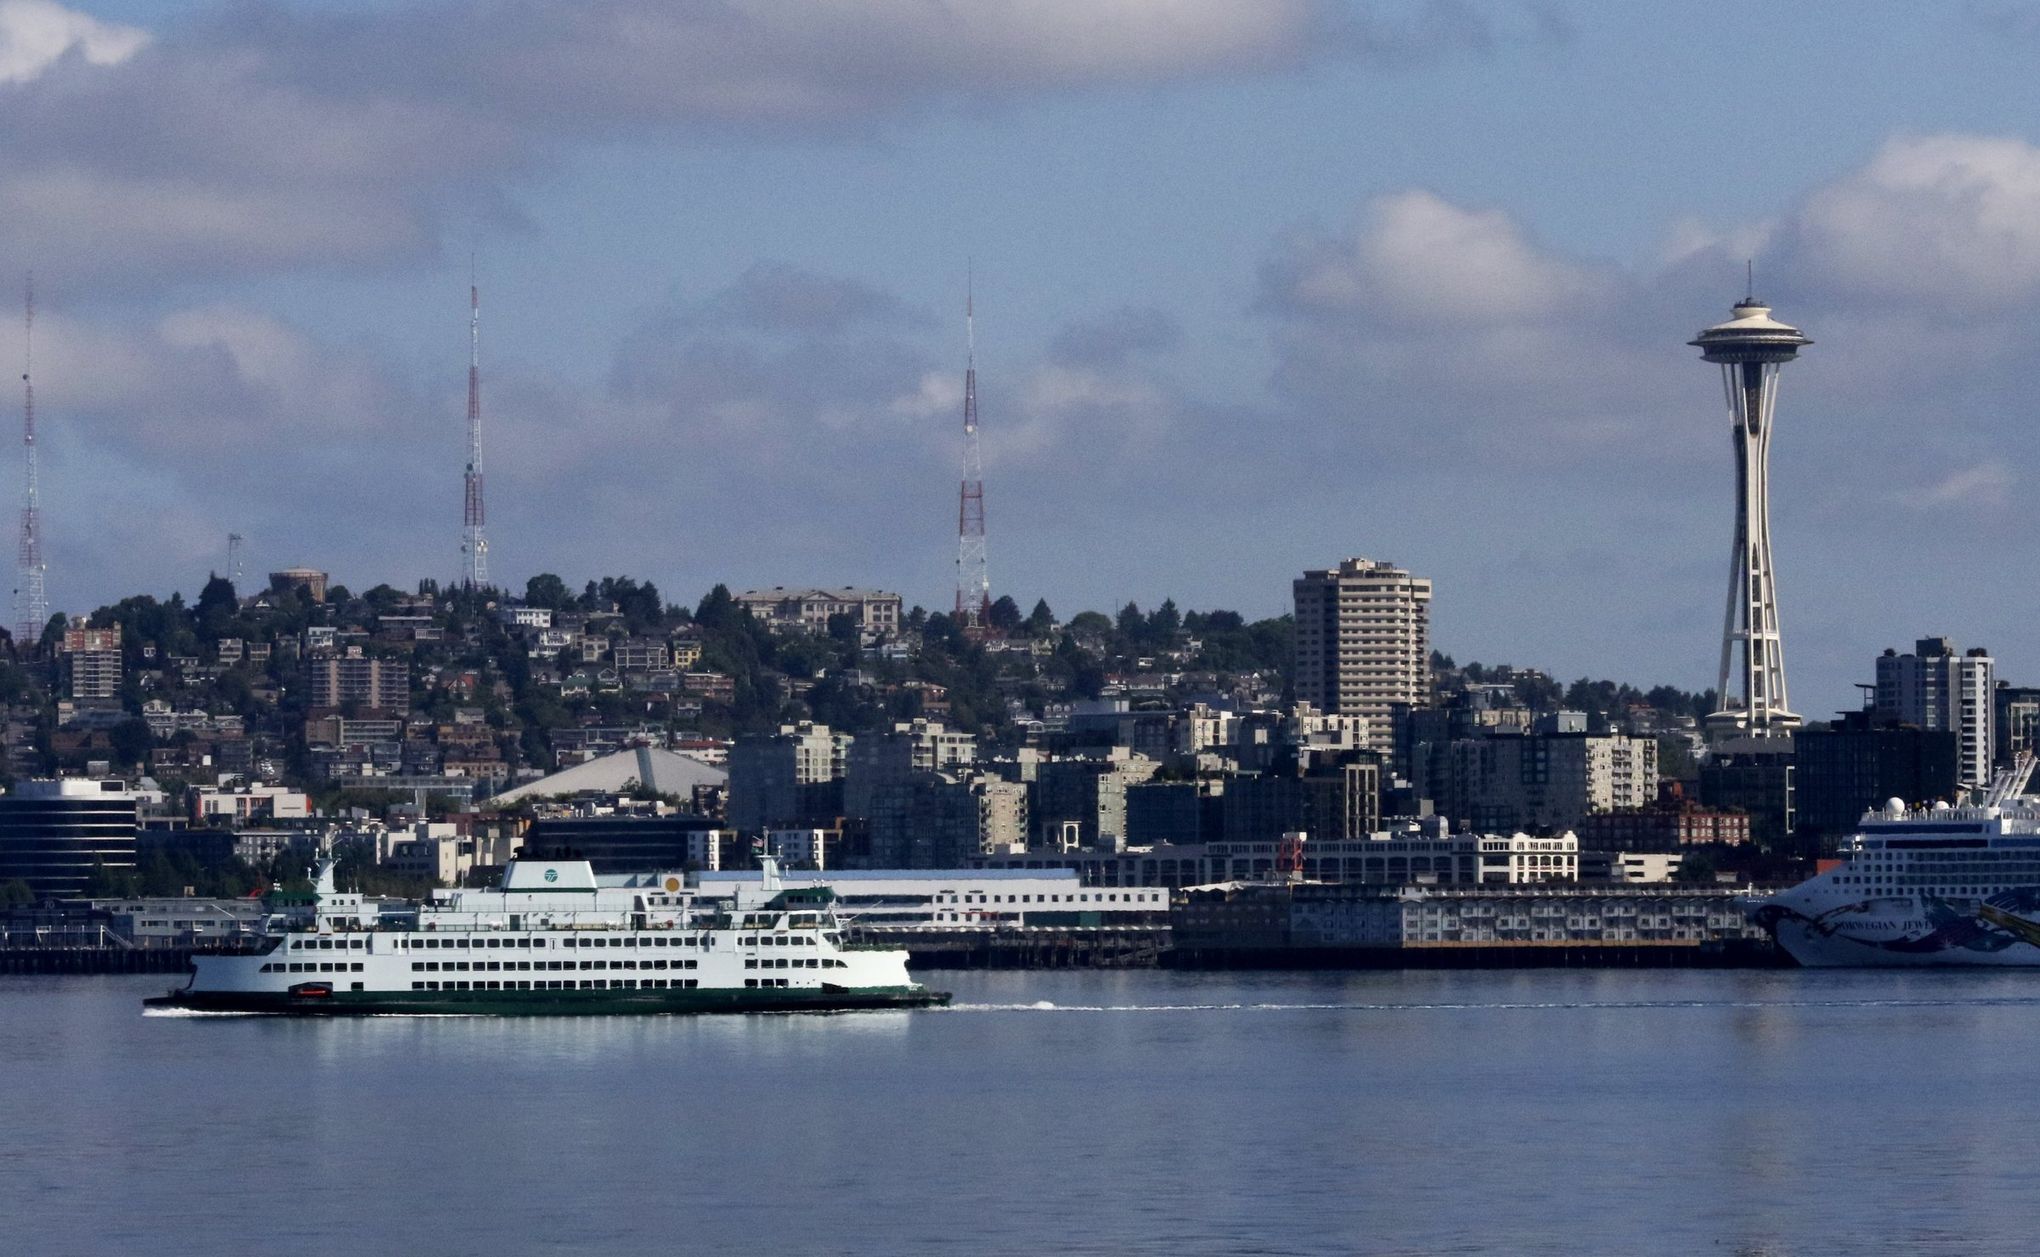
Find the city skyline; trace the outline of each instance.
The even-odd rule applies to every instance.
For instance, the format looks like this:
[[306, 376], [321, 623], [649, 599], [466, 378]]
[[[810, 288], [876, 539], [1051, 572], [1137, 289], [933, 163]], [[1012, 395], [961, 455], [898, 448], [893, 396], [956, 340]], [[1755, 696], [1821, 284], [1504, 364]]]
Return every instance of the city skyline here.
[[[309, 562], [351, 585], [457, 579], [468, 253], [491, 296], [489, 574], [514, 591], [533, 573], [638, 575], [688, 603], [714, 583], [878, 585], [936, 610], [954, 598], [958, 291], [975, 255], [987, 476], [998, 504], [993, 596], [1109, 611], [1126, 600], [1281, 614], [1294, 573], [1372, 554], [1435, 581], [1434, 644], [1449, 654], [1698, 689], [1712, 682], [1728, 483], [1715, 396], [1682, 343], [1738, 294], [1750, 256], [1763, 294], [1822, 337], [1821, 357], [1794, 367], [1774, 469], [1777, 553], [1797, 712], [1812, 720], [1847, 706], [1884, 645], [1933, 633], [1989, 646], [2010, 680], [2040, 667], [2016, 631], [2040, 606], [1945, 556], [1992, 551], [2030, 528], [2021, 395], [2040, 368], [2030, 334], [2040, 273], [2040, 106], [2025, 78], [2040, 26], [2012, 5], [1973, 4], [1949, 20], [1895, 6], [1836, 35], [1832, 9], [1767, 15], [1776, 38], [1756, 45], [1698, 15], [1616, 16], [1581, 6], [1318, 5], [1036, 6], [1025, 21], [897, 5], [860, 28], [661, 13], [642, 46], [496, 4], [350, 14], [304, 4], [252, 24], [208, 5], [0, 5], [0, 122], [20, 160], [0, 178], [0, 266], [38, 272], [36, 368], [51, 605], [82, 610], [137, 592], [194, 594], [240, 532], [254, 572]], [[1763, 108], [1801, 124], [1762, 145], [1721, 133], [1720, 111]], [[478, 32], [461, 54], [418, 51], [420, 24], [455, 12]], [[376, 72], [335, 84], [311, 47], [357, 49]], [[780, 66], [762, 92], [712, 68]], [[561, 89], [598, 52], [601, 81]]]

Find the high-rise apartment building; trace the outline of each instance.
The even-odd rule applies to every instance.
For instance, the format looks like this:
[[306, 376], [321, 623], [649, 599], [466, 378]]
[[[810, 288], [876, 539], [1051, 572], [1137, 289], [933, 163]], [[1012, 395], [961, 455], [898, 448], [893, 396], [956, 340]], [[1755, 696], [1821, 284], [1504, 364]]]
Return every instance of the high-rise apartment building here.
[[1986, 784], [1992, 776], [1995, 675], [1993, 658], [1981, 646], [1960, 654], [1947, 638], [1919, 638], [1914, 652], [1902, 655], [1889, 648], [1877, 660], [1873, 715], [1878, 722], [1912, 725], [1925, 730], [1948, 730], [1958, 735], [1957, 780], [1974, 785]]
[[844, 761], [844, 809], [847, 816], [870, 818], [873, 793], [884, 786], [905, 782], [922, 773], [949, 773], [972, 764], [976, 758], [976, 739], [972, 734], [949, 730], [940, 722], [922, 718], [895, 724], [890, 732], [862, 735], [850, 747]]
[[81, 700], [102, 700], [118, 697], [122, 676], [122, 640], [119, 625], [102, 629], [74, 627], [65, 630], [63, 646], [71, 698]]
[[1384, 562], [1352, 557], [1333, 569], [1308, 571], [1294, 583], [1296, 698], [1326, 714], [1367, 717], [1369, 747], [1388, 750], [1393, 741], [1393, 713], [1400, 707], [1425, 707], [1431, 699], [1429, 616], [1432, 582]]
[[360, 647], [349, 647], [344, 656], [317, 658], [307, 661], [310, 706], [314, 708], [336, 708], [356, 703], [363, 708], [403, 712], [409, 708], [409, 668], [403, 660], [365, 656]]
[[747, 834], [842, 814], [842, 785], [848, 752], [854, 741], [851, 735], [833, 731], [826, 725], [805, 721], [781, 726], [777, 734], [743, 735], [736, 740], [729, 753], [729, 793], [727, 815], [730, 826]]

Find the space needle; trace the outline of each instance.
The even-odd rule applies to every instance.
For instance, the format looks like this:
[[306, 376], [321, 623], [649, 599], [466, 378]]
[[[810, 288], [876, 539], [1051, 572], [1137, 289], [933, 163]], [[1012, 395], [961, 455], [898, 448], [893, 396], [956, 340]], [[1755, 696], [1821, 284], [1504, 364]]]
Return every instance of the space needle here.
[[1708, 328], [1689, 344], [1701, 349], [1703, 361], [1721, 365], [1736, 461], [1737, 500], [1734, 547], [1720, 658], [1717, 710], [1707, 718], [1709, 734], [1718, 739], [1787, 737], [1802, 721], [1789, 709], [1770, 530], [1769, 454], [1780, 371], [1811, 340], [1795, 328], [1771, 318], [1771, 309], [1752, 294], [1734, 306], [1731, 320]]

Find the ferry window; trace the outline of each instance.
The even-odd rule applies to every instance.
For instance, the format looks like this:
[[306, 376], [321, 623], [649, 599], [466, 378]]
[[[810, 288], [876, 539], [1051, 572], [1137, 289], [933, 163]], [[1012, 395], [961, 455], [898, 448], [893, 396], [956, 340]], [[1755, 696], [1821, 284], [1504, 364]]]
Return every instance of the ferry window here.
[[746, 958], [744, 961], [744, 968], [749, 969], [756, 969], [758, 966], [758, 961], [754, 958]]
[[361, 962], [352, 962], [350, 966], [350, 971], [355, 972], [360, 972], [364, 971], [364, 964]]
[[745, 984], [746, 988], [756, 988], [758, 984], [757, 979], [746, 979]]

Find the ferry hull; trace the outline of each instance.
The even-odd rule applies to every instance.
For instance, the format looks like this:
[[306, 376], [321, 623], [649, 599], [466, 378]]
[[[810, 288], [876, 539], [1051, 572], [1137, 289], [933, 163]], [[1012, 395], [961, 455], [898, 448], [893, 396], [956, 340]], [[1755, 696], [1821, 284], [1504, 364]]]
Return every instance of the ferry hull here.
[[511, 990], [463, 991], [344, 992], [311, 997], [280, 992], [177, 990], [143, 1001], [150, 1008], [304, 1016], [393, 1015], [569, 1016], [574, 1015], [758, 1013], [815, 1013], [908, 1009], [947, 1005], [952, 995], [919, 987], [828, 990], [800, 989]]

